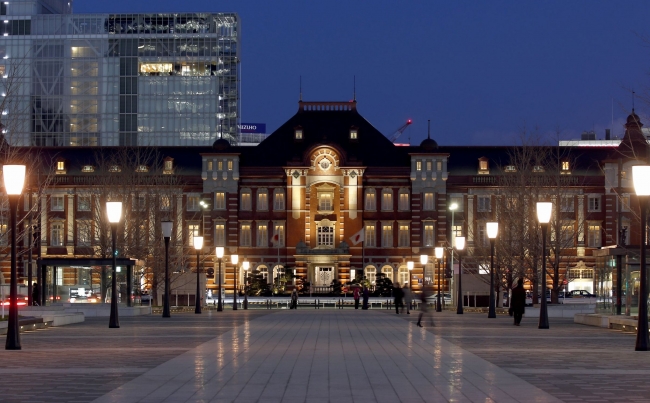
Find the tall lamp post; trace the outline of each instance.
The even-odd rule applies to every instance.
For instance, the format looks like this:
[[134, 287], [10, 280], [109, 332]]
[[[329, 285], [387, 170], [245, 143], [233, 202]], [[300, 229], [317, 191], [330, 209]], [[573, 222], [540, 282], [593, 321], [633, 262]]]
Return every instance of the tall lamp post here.
[[170, 318], [170, 292], [169, 265], [169, 244], [171, 236], [173, 226], [173, 222], [168, 220], [162, 221], [161, 222], [162, 231], [165, 245], [165, 279], [163, 305], [163, 309], [162, 318]]
[[3, 174], [5, 189], [9, 199], [10, 215], [11, 247], [11, 259], [10, 302], [6, 343], [5, 350], [21, 350], [19, 327], [18, 323], [17, 294], [17, 275], [16, 252], [16, 233], [17, 207], [24, 184], [26, 165], [3, 165]]
[[[409, 260], [408, 262], [407, 260], [407, 267], [409, 276], [408, 277], [408, 285], [409, 291], [412, 296], [412, 271], [414, 267], [414, 262]], [[407, 314], [411, 308], [412, 298], [407, 302], [409, 302], [409, 306], [407, 308]]]
[[[454, 228], [454, 224], [455, 212], [459, 206], [457, 202], [452, 202], [448, 207], [451, 212], [451, 218], [450, 247], [451, 245], [450, 253], [450, 257], [449, 264], [452, 270], [451, 274], [452, 286], [454, 278], [453, 280], [454, 254], [455, 238], [456, 234]], [[453, 292], [453, 287], [450, 287], [450, 292], [454, 293]], [[453, 297], [452, 300], [453, 302]]]
[[552, 209], [552, 203], [548, 202], [537, 202], [537, 215], [542, 231], [542, 255], [541, 278], [542, 298], [541, 302], [538, 329], [548, 329], [549, 327], [546, 292], [547, 285], [546, 282], [546, 240]]
[[111, 227], [113, 259], [112, 260], [112, 275], [111, 298], [111, 303], [109, 323], [109, 328], [119, 328], [118, 307], [117, 300], [118, 296], [117, 287], [117, 269], [116, 264], [117, 250], [116, 246], [117, 230], [117, 225], [121, 219], [122, 211], [122, 202], [107, 202], [106, 204], [108, 221], [109, 221]]
[[495, 299], [494, 286], [494, 258], [495, 242], [498, 232], [498, 222], [489, 222], [486, 224], [488, 237], [489, 238], [491, 255], [490, 268], [490, 286], [489, 303], [489, 307], [488, 318], [496, 318]]
[[216, 247], [216, 256], [218, 259], [219, 266], [218, 275], [218, 300], [217, 311], [219, 312], [223, 311], [222, 294], [222, 275], [221, 271], [222, 263], [222, 259], [224, 255], [224, 247]]
[[440, 247], [436, 247], [435, 250], [435, 256], [437, 261], [438, 267], [438, 288], [436, 304], [436, 311], [438, 312], [442, 312], [441, 299], [441, 260], [443, 256], [444, 250], [444, 248]]
[[238, 259], [238, 255], [234, 254], [235, 255], [231, 255], [231, 261], [234, 265], [234, 270], [235, 274], [234, 279], [234, 286], [233, 305], [233, 310], [237, 310], [237, 291], [238, 293], [237, 286], [237, 278], [239, 274]]
[[248, 272], [250, 263], [246, 260], [243, 263], [243, 267], [245, 274], [245, 279], [244, 296], [243, 309], [246, 310], [248, 309], [248, 305], [247, 294], [248, 291], [247, 287], [248, 277]]
[[649, 346], [648, 321], [647, 300], [648, 296], [647, 279], [646, 254], [646, 228], [648, 201], [650, 194], [650, 166], [633, 166], [633, 182], [635, 190], [639, 200], [641, 221], [640, 224], [641, 233], [640, 252], [640, 265], [638, 309], [638, 316], [637, 333], [635, 351], [647, 351]]
[[195, 314], [202, 314], [201, 294], [202, 295], [201, 291], [200, 282], [200, 252], [203, 246], [203, 240], [204, 240], [203, 236], [198, 235], [194, 237], [194, 247], [196, 251], [197, 259], [196, 271], [197, 273], [196, 279], [197, 285], [196, 291], [195, 306]]
[[457, 294], [457, 314], [463, 314], [463, 307], [462, 284], [462, 257], [461, 253], [464, 249], [465, 245], [465, 237], [457, 236], [455, 239], [455, 247], [458, 252], [459, 271], [458, 275]]

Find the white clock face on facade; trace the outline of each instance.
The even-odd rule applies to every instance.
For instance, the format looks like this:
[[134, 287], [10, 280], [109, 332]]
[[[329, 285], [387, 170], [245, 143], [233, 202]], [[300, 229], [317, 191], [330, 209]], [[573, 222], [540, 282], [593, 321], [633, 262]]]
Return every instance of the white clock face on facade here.
[[324, 158], [320, 161], [319, 165], [321, 169], [326, 170], [331, 166], [331, 162], [326, 158]]

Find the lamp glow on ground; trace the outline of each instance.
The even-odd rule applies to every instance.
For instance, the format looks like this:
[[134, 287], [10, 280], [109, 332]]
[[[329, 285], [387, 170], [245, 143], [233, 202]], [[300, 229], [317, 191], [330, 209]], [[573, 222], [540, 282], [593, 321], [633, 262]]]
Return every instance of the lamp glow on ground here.
[[547, 302], [546, 297], [546, 290], [547, 286], [546, 281], [546, 239], [552, 211], [552, 203], [548, 202], [537, 202], [537, 215], [542, 231], [542, 250], [541, 283], [541, 292], [542, 298], [540, 308], [540, 312], [538, 328], [541, 329], [549, 329]]
[[222, 292], [222, 272], [221, 274], [222, 266], [222, 261], [224, 254], [224, 247], [215, 247], [215, 253], [219, 263], [218, 276], [218, 300], [217, 311], [223, 311]]
[[234, 254], [232, 255], [231, 256], [231, 263], [235, 266], [234, 269], [235, 273], [234, 280], [234, 286], [233, 305], [233, 310], [237, 310], [237, 278], [239, 274], [238, 261], [238, 255]]
[[458, 258], [459, 266], [457, 292], [457, 314], [463, 314], [463, 306], [462, 283], [462, 257], [461, 253], [465, 247], [465, 237], [461, 236], [457, 236], [455, 239], [455, 247], [458, 252]]
[[646, 253], [646, 245], [647, 231], [646, 227], [647, 217], [648, 200], [650, 195], [650, 166], [632, 166], [633, 182], [635, 190], [638, 197], [640, 209], [640, 230], [641, 234], [640, 257], [639, 262], [640, 266], [638, 308], [638, 313], [637, 334], [635, 348], [636, 351], [647, 351], [649, 347], [648, 320], [647, 300], [648, 296]]
[[116, 245], [117, 231], [117, 226], [121, 219], [122, 213], [122, 202], [107, 202], [106, 204], [107, 218], [110, 224], [112, 237], [112, 247], [113, 255], [112, 272], [111, 305], [109, 323], [109, 328], [120, 328], [119, 321], [117, 300], [118, 296], [117, 289], [117, 267], [116, 263], [117, 251]]
[[444, 252], [444, 248], [440, 247], [436, 247], [434, 250], [435, 256], [438, 264], [438, 268], [437, 279], [438, 285], [437, 290], [438, 288], [436, 303], [436, 312], [442, 312], [441, 297], [441, 260], [443, 256]]
[[17, 278], [16, 228], [18, 203], [23, 189], [25, 179], [26, 165], [4, 165], [2, 169], [5, 188], [8, 197], [10, 210], [11, 253], [11, 266], [9, 312], [5, 350], [21, 350], [20, 333], [20, 329], [18, 321]]
[[496, 238], [498, 234], [498, 222], [487, 222], [486, 225], [487, 233], [490, 243], [491, 258], [490, 265], [490, 290], [488, 318], [496, 318], [496, 303], [494, 289], [494, 254], [495, 244]]
[[196, 274], [197, 272], [196, 280], [197, 284], [195, 302], [195, 314], [202, 314], [201, 294], [202, 295], [200, 287], [200, 253], [203, 247], [203, 243], [204, 239], [203, 236], [195, 235], [193, 239], [197, 257], [196, 262], [197, 262], [196, 267]]
[[243, 269], [245, 274], [244, 297], [243, 309], [246, 310], [248, 309], [248, 301], [247, 297], [248, 287], [247, 281], [248, 283], [248, 272], [250, 265], [249, 261], [245, 260], [242, 265], [243, 265]]
[[161, 222], [161, 228], [164, 241], [165, 245], [165, 283], [163, 303], [163, 310], [162, 317], [166, 318], [170, 318], [170, 290], [169, 267], [169, 244], [171, 237], [173, 226], [173, 221], [165, 220]]

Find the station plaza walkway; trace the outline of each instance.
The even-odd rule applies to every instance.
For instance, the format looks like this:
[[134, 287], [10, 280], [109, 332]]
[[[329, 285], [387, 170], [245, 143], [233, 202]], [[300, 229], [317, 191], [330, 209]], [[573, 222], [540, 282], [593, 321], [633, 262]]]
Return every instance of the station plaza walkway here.
[[573, 324], [570, 319], [551, 319], [551, 329], [539, 330], [535, 319], [524, 319], [521, 327], [515, 327], [508, 315], [490, 319], [479, 313], [432, 312], [435, 326], [427, 319], [424, 329], [416, 326], [417, 312], [398, 315], [388, 310], [329, 309], [206, 311], [200, 315], [180, 312], [165, 320], [158, 315], [120, 318], [120, 329], [108, 329], [108, 318], [89, 318], [83, 323], [22, 334], [22, 351], [0, 351], [0, 401], [7, 402], [446, 402], [650, 402], [650, 352], [634, 352], [634, 334]]

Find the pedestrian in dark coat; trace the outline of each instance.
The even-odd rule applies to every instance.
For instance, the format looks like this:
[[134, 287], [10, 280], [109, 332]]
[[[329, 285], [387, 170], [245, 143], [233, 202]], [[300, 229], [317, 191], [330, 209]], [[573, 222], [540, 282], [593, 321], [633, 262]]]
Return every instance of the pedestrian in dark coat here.
[[355, 309], [358, 309], [359, 307], [360, 291], [358, 286], [355, 286], [353, 291], [354, 303]]
[[399, 283], [396, 283], [394, 290], [393, 289], [395, 307], [396, 309], [396, 313], [399, 314], [400, 312], [400, 308], [403, 312], [403, 300], [404, 294], [402, 288], [401, 288]]
[[362, 309], [365, 310], [369, 309], [368, 308], [369, 292], [369, 291], [367, 287], [365, 286], [364, 285], [362, 294], [363, 302]]
[[[428, 298], [431, 294], [429, 287], [424, 287], [420, 295], [420, 313], [418, 318], [417, 327], [423, 327], [422, 322], [425, 315], [429, 316], [428, 302]], [[433, 318], [431, 318], [431, 326], [434, 326]]]
[[40, 292], [40, 287], [38, 283], [34, 283], [33, 285], [32, 292], [32, 301], [31, 301], [33, 306], [39, 306], [40, 304], [41, 293]]
[[525, 311], [526, 293], [523, 284], [523, 278], [519, 278], [516, 287], [512, 290], [511, 305], [514, 318], [514, 325], [519, 327], [523, 315]]
[[292, 292], [291, 297], [291, 309], [297, 309], [298, 298], [298, 294], [296, 289], [295, 288]]

